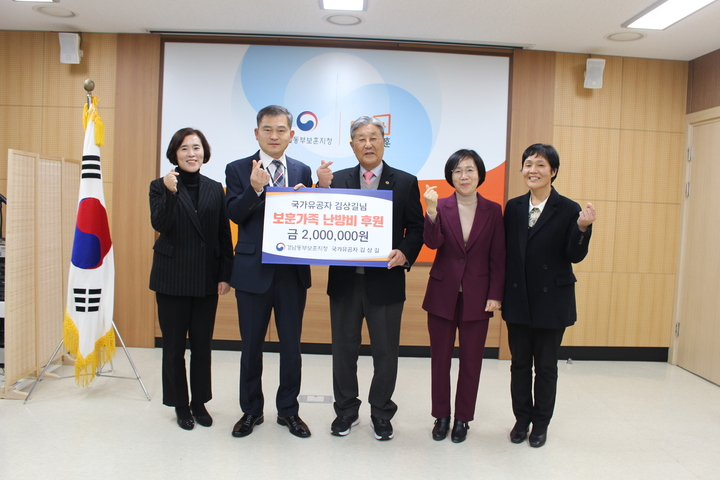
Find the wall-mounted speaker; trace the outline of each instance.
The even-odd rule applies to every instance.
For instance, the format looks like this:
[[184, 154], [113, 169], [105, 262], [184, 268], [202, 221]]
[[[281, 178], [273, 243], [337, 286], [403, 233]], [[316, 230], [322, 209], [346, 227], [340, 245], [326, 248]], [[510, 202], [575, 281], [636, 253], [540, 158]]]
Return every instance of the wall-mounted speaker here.
[[588, 58], [586, 62], [586, 67], [584, 84], [584, 88], [593, 89], [598, 89], [602, 88], [604, 67], [605, 67], [605, 59]]
[[59, 33], [60, 53], [60, 62], [66, 64], [79, 64], [82, 53], [80, 49], [80, 35], [76, 33]]

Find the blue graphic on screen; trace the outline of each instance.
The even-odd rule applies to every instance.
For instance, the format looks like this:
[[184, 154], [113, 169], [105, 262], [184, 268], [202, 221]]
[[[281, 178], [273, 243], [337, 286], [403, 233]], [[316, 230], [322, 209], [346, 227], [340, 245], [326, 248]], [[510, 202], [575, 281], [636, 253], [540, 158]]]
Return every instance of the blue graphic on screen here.
[[[431, 71], [422, 76], [410, 76], [407, 66], [391, 61], [383, 51], [360, 51], [349, 54], [347, 50], [298, 47], [248, 46], [237, 73], [233, 89], [233, 116], [244, 115], [240, 106], [248, 103], [256, 111], [272, 103], [286, 106], [294, 116], [295, 137], [287, 153], [311, 165], [319, 165], [321, 159], [334, 161], [333, 170], [357, 165], [357, 161], [349, 145], [349, 129], [352, 121], [363, 115], [376, 116], [386, 124], [386, 144], [384, 158], [392, 166], [416, 175], [428, 159], [439, 128], [439, 114], [441, 107], [440, 87]], [[412, 85], [413, 93], [399, 85]]]
[[316, 115], [312, 112], [308, 111], [304, 111], [297, 116], [296, 121], [297, 128], [302, 131], [306, 132], [314, 130], [318, 124], [318, 119]]

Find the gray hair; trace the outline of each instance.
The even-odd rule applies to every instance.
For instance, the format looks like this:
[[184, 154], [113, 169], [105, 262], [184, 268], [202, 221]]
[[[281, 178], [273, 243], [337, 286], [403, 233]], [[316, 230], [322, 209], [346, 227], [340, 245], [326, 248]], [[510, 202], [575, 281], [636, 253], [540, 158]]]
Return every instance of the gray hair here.
[[269, 105], [260, 110], [257, 115], [257, 124], [259, 128], [261, 120], [265, 116], [273, 116], [284, 115], [287, 117], [288, 125], [291, 129], [293, 122], [293, 115], [284, 107], [276, 105]]
[[379, 127], [382, 136], [384, 137], [384, 126], [382, 122], [378, 119], [374, 117], [362, 116], [355, 120], [351, 126], [350, 131], [351, 140], [353, 140], [355, 132], [360, 127], [371, 124]]

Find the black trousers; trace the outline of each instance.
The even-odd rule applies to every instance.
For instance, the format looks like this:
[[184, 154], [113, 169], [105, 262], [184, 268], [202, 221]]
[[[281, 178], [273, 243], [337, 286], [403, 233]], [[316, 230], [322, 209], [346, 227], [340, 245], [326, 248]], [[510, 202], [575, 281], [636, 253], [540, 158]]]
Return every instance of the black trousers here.
[[362, 328], [363, 318], [366, 320], [370, 339], [374, 370], [368, 398], [373, 416], [389, 420], [393, 417], [397, 410], [397, 406], [392, 400], [397, 378], [401, 318], [404, 302], [387, 305], [377, 305], [370, 302], [365, 291], [363, 274], [356, 274], [352, 294], [339, 299], [330, 297], [330, 305], [332, 340], [334, 408], [337, 415], [357, 415], [360, 405], [357, 372], [357, 365], [362, 338]]
[[170, 406], [182, 407], [189, 405], [187, 376], [185, 362], [186, 336], [189, 340], [191, 354], [190, 361], [190, 386], [193, 403], [205, 403], [212, 398], [211, 383], [211, 346], [218, 300], [218, 294], [201, 297], [176, 296], [156, 293], [159, 323], [162, 331], [163, 343], [162, 375], [163, 383], [163, 404]]
[[280, 347], [280, 366], [279, 385], [276, 395], [276, 404], [278, 415], [283, 416], [297, 415], [299, 410], [298, 397], [301, 385], [301, 346], [302, 320], [306, 302], [307, 290], [301, 283], [296, 266], [288, 265], [276, 265], [273, 282], [267, 292], [260, 294], [254, 294], [236, 290], [239, 325], [242, 341], [242, 347], [239, 390], [240, 406], [244, 413], [258, 416], [263, 415], [265, 401], [262, 388], [263, 356], [263, 347], [271, 315], [273, 311]]
[[[558, 372], [557, 365], [559, 349], [565, 329], [540, 329], [507, 322], [509, 347], [511, 352], [511, 392], [513, 412], [519, 429], [523, 429], [533, 425], [533, 432], [539, 435], [546, 432], [553, 414], [556, 397]], [[533, 365], [534, 367], [534, 386], [533, 383]]]

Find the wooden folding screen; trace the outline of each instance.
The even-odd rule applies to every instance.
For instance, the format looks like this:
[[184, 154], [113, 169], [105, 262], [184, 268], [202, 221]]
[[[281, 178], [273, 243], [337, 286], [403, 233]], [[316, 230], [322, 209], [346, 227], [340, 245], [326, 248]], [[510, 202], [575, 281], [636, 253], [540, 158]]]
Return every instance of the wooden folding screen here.
[[81, 161], [49, 157], [8, 149], [6, 252], [5, 386], [0, 391], [0, 398], [23, 398], [24, 394], [14, 389], [13, 384], [24, 377], [38, 375], [61, 340], [67, 279], [77, 208]]

